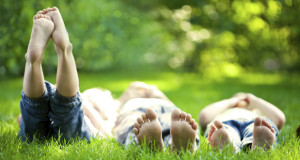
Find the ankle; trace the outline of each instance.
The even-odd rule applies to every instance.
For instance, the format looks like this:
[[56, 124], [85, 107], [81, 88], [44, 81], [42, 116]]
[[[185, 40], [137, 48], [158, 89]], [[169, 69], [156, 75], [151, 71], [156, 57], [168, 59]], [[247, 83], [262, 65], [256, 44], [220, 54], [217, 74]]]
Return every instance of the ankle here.
[[62, 46], [55, 45], [55, 49], [56, 51], [59, 55], [63, 55], [72, 53], [72, 48], [73, 48], [71, 43], [70, 42], [65, 45], [60, 45]]

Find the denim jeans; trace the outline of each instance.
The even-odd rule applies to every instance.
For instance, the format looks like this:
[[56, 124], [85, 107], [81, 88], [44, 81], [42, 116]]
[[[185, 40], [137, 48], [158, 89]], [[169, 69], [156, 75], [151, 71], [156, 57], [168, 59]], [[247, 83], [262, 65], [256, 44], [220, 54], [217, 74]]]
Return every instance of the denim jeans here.
[[85, 139], [90, 140], [90, 132], [84, 120], [84, 116], [83, 111], [81, 106], [82, 102], [80, 97], [80, 93], [78, 93], [73, 97], [69, 98], [63, 96], [59, 94], [55, 87], [48, 82], [45, 82], [46, 89], [44, 93], [41, 97], [37, 98], [30, 98], [25, 95], [22, 90], [20, 105], [22, 117], [21, 119], [20, 126], [19, 136], [22, 141], [32, 141], [34, 136], [38, 139], [44, 140], [53, 137], [57, 139], [59, 138], [62, 140], [69, 140], [73, 138]]

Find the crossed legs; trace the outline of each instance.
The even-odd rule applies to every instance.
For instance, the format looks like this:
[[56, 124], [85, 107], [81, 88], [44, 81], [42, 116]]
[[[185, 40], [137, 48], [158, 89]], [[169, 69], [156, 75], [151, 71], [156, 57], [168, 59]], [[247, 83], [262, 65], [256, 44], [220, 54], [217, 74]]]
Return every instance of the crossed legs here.
[[58, 92], [62, 95], [66, 97], [72, 97], [78, 92], [79, 86], [78, 74], [77, 73], [76, 66], [72, 52], [72, 46], [69, 39], [63, 20], [59, 11], [56, 7], [52, 8], [48, 8], [38, 12], [34, 17], [33, 22], [33, 27], [31, 37], [25, 57], [26, 59], [26, 63], [23, 84], [23, 88], [25, 95], [31, 98], [36, 98], [41, 96], [45, 91], [44, 78], [41, 65], [43, 57], [44, 50], [51, 36], [55, 45], [55, 49], [58, 55], [57, 80], [56, 78], [57, 88]]

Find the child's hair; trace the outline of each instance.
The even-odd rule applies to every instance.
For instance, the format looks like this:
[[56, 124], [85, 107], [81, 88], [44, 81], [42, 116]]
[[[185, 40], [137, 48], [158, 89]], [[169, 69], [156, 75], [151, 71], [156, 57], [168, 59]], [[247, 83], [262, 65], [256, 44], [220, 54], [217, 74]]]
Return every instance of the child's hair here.
[[300, 125], [299, 125], [296, 131], [298, 139], [299, 137], [300, 139]]

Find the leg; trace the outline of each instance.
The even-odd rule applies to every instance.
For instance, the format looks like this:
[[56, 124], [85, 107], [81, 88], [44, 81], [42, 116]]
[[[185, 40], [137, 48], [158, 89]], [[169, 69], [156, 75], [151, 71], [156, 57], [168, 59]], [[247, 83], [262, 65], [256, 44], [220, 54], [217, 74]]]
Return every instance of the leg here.
[[31, 98], [36, 98], [42, 96], [45, 90], [44, 77], [43, 75], [41, 63], [42, 63], [43, 53], [45, 48], [54, 29], [54, 25], [49, 16], [40, 14], [36, 14], [38, 15], [35, 15], [33, 21], [33, 25], [31, 37], [26, 55], [25, 56], [26, 60], [24, 76], [23, 84], [23, 88], [25, 95]]
[[186, 113], [179, 110], [180, 109], [176, 109], [172, 112], [171, 121], [171, 126], [170, 131], [172, 139], [171, 150], [179, 152], [182, 148], [185, 150], [187, 149], [193, 152], [195, 148], [196, 144], [196, 133], [198, 126], [194, 119], [192, 119], [190, 114], [187, 115]]
[[76, 94], [79, 90], [79, 84], [78, 75], [74, 58], [72, 52], [72, 46], [69, 40], [68, 34], [65, 27], [62, 17], [58, 9], [59, 8], [54, 7], [52, 8], [44, 9], [44, 10], [40, 12], [47, 15], [51, 17], [55, 26], [55, 28], [52, 35], [52, 38], [54, 42], [56, 51], [58, 54], [58, 62], [57, 73], [56, 82], [58, 92], [63, 96], [68, 97], [72, 97], [76, 95]]
[[145, 114], [142, 114], [142, 116], [137, 118], [137, 122], [134, 124], [134, 128], [133, 130], [138, 140], [139, 144], [145, 143], [150, 146], [155, 145], [154, 147], [159, 148], [157, 149], [162, 149], [163, 145], [162, 134], [162, 129], [160, 124], [157, 118], [157, 115], [151, 108], [147, 109]]
[[50, 121], [48, 116], [49, 108], [49, 98], [47, 90], [51, 88], [49, 83], [46, 83], [46, 88], [44, 81], [41, 64], [44, 50], [54, 29], [54, 25], [49, 16], [40, 14], [36, 14], [33, 19], [33, 25], [31, 37], [26, 55], [25, 54], [26, 61], [24, 77], [23, 83], [23, 87], [22, 98], [20, 104], [22, 116], [21, 115], [18, 119], [20, 126], [19, 136], [23, 142], [27, 139], [31, 142], [35, 134], [38, 139], [43, 139], [49, 136], [50, 130]]
[[52, 34], [52, 38], [54, 42], [56, 51], [58, 55], [57, 81], [57, 86], [56, 90], [52, 90], [50, 98], [50, 110], [49, 115], [52, 121], [53, 134], [55, 138], [59, 137], [62, 139], [69, 140], [72, 138], [86, 138], [88, 141], [91, 133], [84, 119], [84, 116], [82, 108], [82, 102], [79, 92], [79, 84], [77, 72], [74, 58], [72, 52], [72, 46], [69, 39], [63, 20], [59, 11], [56, 7], [53, 8], [49, 8], [39, 12], [40, 13], [45, 15], [50, 16], [55, 26], [55, 28]]

